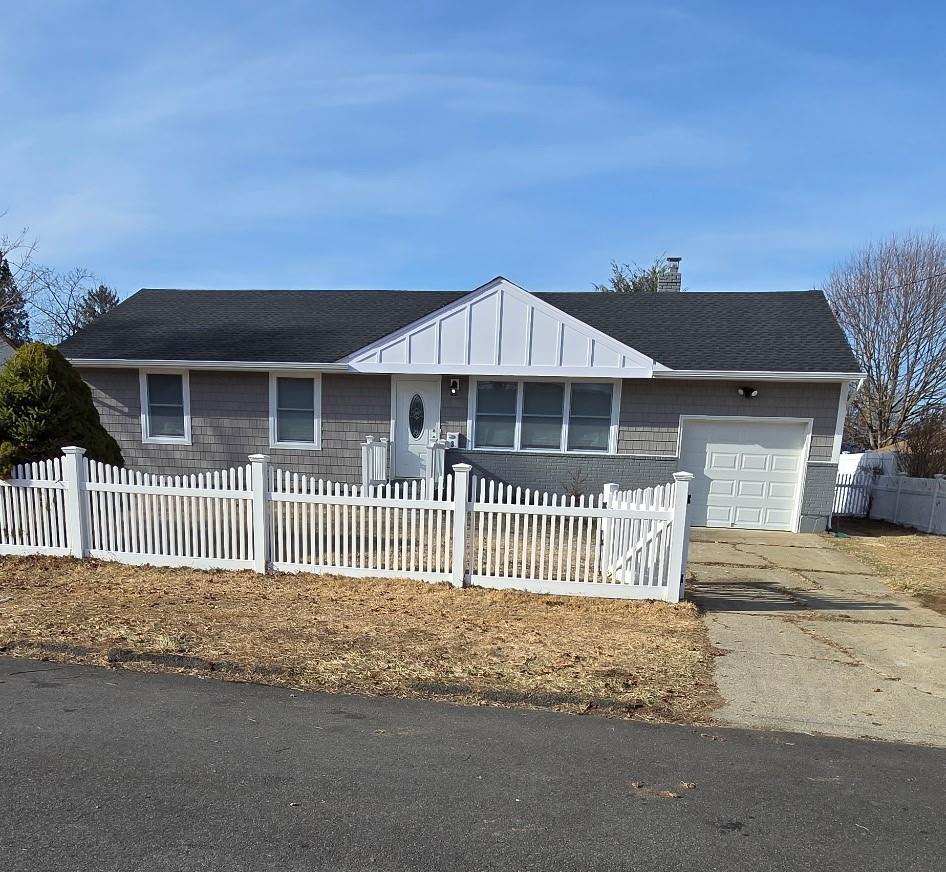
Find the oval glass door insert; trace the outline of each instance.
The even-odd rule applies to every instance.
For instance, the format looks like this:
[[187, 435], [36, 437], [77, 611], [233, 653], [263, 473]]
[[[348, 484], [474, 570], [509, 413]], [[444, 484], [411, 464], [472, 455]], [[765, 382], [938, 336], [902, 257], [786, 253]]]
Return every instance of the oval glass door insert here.
[[425, 417], [425, 411], [423, 399], [420, 394], [414, 394], [410, 402], [408, 412], [408, 418], [409, 430], [412, 438], [419, 438], [424, 429]]

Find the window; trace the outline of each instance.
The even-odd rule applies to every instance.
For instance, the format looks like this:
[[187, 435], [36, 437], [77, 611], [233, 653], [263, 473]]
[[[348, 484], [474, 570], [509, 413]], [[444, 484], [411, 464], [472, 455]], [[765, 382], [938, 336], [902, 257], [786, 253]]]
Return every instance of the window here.
[[425, 409], [422, 396], [419, 394], [414, 394], [409, 404], [408, 417], [409, 431], [412, 438], [418, 439], [424, 431], [425, 415]]
[[473, 447], [555, 452], [609, 452], [612, 448], [615, 387], [611, 382], [500, 381], [478, 381], [472, 394]]
[[475, 440], [477, 447], [513, 448], [515, 444], [517, 397], [518, 384], [514, 382], [504, 382], [486, 381], [477, 383], [476, 396]]
[[568, 450], [596, 451], [609, 451], [612, 408], [612, 384], [573, 383], [571, 387], [568, 429]]
[[187, 372], [159, 371], [143, 371], [140, 375], [142, 437], [144, 442], [172, 442], [189, 444], [191, 440], [189, 398], [189, 385]]
[[521, 447], [528, 449], [560, 450], [562, 441], [565, 384], [550, 382], [524, 382], [523, 393], [521, 434]]
[[271, 374], [270, 385], [270, 419], [271, 445], [278, 446], [320, 448], [320, 378], [316, 376], [279, 375]]

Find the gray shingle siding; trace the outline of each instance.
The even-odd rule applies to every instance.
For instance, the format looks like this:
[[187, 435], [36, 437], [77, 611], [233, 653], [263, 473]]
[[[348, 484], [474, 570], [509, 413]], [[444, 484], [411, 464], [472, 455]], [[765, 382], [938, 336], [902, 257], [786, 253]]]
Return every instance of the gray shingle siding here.
[[623, 384], [618, 445], [618, 453], [638, 453], [676, 456], [680, 415], [700, 415], [813, 418], [810, 459], [814, 461], [827, 461], [831, 459], [840, 388], [838, 384], [765, 382], [752, 385], [760, 391], [758, 397], [748, 400], [738, 395], [739, 382], [696, 380], [689, 381], [625, 380]]
[[149, 472], [194, 471], [232, 466], [246, 462], [250, 453], [267, 453], [273, 463], [299, 472], [346, 482], [361, 482], [361, 445], [366, 435], [389, 436], [390, 426], [390, 378], [386, 375], [363, 376], [326, 374], [322, 376], [322, 449], [318, 451], [269, 447], [269, 423], [268, 374], [258, 373], [191, 371], [189, 378], [192, 422], [192, 445], [144, 444], [141, 438], [139, 376], [135, 369], [84, 369], [81, 375], [91, 387], [103, 423], [118, 441], [127, 466]]

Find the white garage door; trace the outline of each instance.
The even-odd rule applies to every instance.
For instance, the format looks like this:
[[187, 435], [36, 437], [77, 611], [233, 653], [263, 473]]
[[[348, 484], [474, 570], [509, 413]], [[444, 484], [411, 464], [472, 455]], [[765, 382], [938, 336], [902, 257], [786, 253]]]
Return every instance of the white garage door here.
[[699, 526], [775, 530], [795, 530], [796, 508], [800, 499], [808, 429], [804, 422], [763, 422], [721, 419], [702, 421], [684, 421], [680, 468], [695, 475], [692, 490], [692, 524]]

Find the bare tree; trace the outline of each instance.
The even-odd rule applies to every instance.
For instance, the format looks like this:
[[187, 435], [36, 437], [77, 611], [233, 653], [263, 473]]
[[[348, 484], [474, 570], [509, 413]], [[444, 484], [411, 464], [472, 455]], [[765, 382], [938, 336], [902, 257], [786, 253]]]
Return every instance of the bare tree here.
[[665, 258], [661, 255], [649, 266], [644, 267], [636, 263], [630, 264], [619, 264], [616, 260], [611, 262], [611, 276], [606, 284], [593, 284], [593, 290], [601, 292], [632, 293], [656, 293], [658, 289], [658, 280], [665, 266]]
[[62, 274], [48, 267], [37, 268], [33, 278], [33, 291], [31, 306], [36, 316], [35, 334], [45, 341], [56, 344], [75, 334], [86, 322], [84, 304], [97, 287], [98, 283], [92, 273], [82, 268], [75, 268]]
[[[35, 268], [33, 258], [36, 248], [36, 241], [30, 238], [28, 229], [24, 229], [12, 236], [0, 233], [0, 324], [14, 341], [22, 341], [29, 337], [29, 321], [26, 311], [31, 301], [33, 289], [32, 280]], [[0, 220], [6, 214], [0, 211]]]
[[846, 429], [849, 439], [867, 448], [876, 449], [896, 443], [925, 415], [943, 408], [946, 397], [946, 241], [935, 233], [895, 236], [868, 246], [830, 273], [824, 291], [838, 320], [848, 336], [867, 379], [851, 401]]

